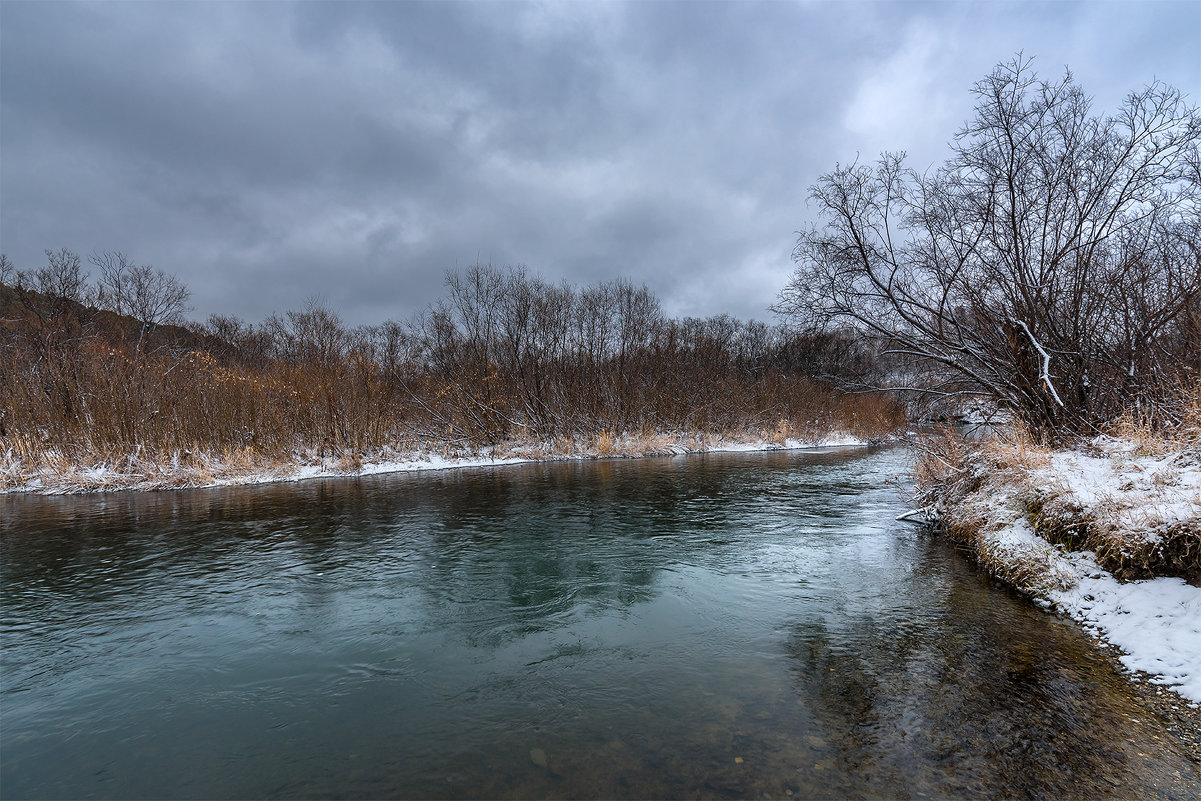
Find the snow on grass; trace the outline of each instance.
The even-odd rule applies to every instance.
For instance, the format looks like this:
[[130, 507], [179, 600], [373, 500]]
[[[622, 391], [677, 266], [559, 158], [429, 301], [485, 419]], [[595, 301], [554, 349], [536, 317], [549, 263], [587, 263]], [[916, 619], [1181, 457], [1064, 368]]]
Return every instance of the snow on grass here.
[[[518, 464], [530, 462], [535, 459], [511, 456], [498, 458], [490, 455], [467, 457], [449, 457], [434, 453], [423, 453], [404, 458], [362, 463], [357, 469], [349, 470], [341, 466], [339, 460], [328, 459], [319, 464], [301, 466], [285, 479], [294, 481], [312, 478], [354, 475], [372, 475], [390, 473]], [[261, 481], [282, 480], [268, 475]]]
[[1201, 703], [1201, 587], [1191, 586], [1179, 577], [1165, 577], [1122, 583], [1098, 565], [1092, 553], [1086, 551], [1064, 552], [1040, 538], [1026, 519], [1018, 516], [1009, 526], [981, 536], [982, 561], [1005, 563], [1000, 572], [1025, 578], [1016, 582], [1044, 604], [1084, 624], [1086, 628], [1126, 653], [1119, 659], [1129, 669], [1148, 673], [1153, 682], [1170, 687], [1194, 703]]
[[[480, 455], [462, 456], [445, 456], [434, 453], [415, 454], [407, 458], [362, 463], [361, 467], [353, 471], [341, 470], [337, 460], [329, 459], [326, 464], [300, 467], [287, 480], [355, 474], [359, 475], [519, 464], [540, 461], [606, 458], [634, 458], [657, 455], [681, 455], [700, 452], [746, 452], [837, 447], [866, 446], [866, 441], [844, 434], [836, 434], [816, 441], [785, 440], [782, 444], [760, 439], [749, 442], [718, 440], [708, 445], [693, 439], [683, 440], [665, 435], [651, 439], [626, 437], [617, 438], [610, 452], [579, 446], [564, 448], [551, 443], [484, 449]], [[266, 477], [265, 481], [280, 480]]]
[[775, 450], [787, 450], [804, 449], [816, 447], [842, 447], [863, 446], [869, 444], [862, 439], [844, 432], [834, 432], [815, 440], [801, 440], [793, 438], [788, 438], [778, 442], [760, 439], [748, 442], [726, 441], [720, 441], [711, 445], [705, 449], [710, 452], [745, 452]]
[[1101, 437], [1076, 450], [1048, 451], [1020, 441], [985, 443], [925, 460], [927, 496], [949, 535], [970, 544], [988, 570], [1050, 608], [1074, 619], [1126, 653], [1120, 660], [1131, 670], [1143, 671], [1196, 704], [1201, 704], [1201, 589], [1174, 575], [1121, 581], [1105, 568], [1178, 571], [1183, 563], [1164, 559], [1162, 550], [1170, 546], [1193, 557], [1201, 547], [1201, 456], [1194, 447], [1149, 448], [1127, 440]]
[[1054, 590], [1072, 586], [1076, 578], [1069, 565], [1064, 564], [1059, 551], [1039, 535], [1024, 517], [1019, 517], [998, 529], [982, 532], [976, 547], [981, 560], [995, 573], [1021, 589], [1037, 597]]
[[187, 466], [181, 466], [177, 458], [166, 464], [131, 460], [93, 465], [72, 465], [61, 459], [39, 469], [28, 469], [10, 454], [0, 460], [0, 492], [29, 492], [59, 494], [109, 491], [127, 489], [144, 490], [212, 487], [302, 480], [315, 478], [507, 465], [539, 461], [677, 455], [701, 452], [729, 452], [861, 446], [869, 443], [839, 431], [810, 441], [675, 434], [648, 435], [642, 434], [602, 435], [592, 442], [515, 443], [469, 451], [440, 450], [404, 451], [385, 449], [372, 454], [323, 457], [298, 455], [292, 460], [258, 463], [241, 453], [231, 458], [192, 456]]
[[1047, 466], [1031, 471], [1035, 481], [1060, 484], [1084, 508], [1104, 509], [1106, 523], [1127, 537], [1146, 541], [1157, 539], [1163, 530], [1173, 525], [1201, 519], [1201, 455], [1184, 450], [1164, 454], [1140, 453], [1131, 443], [1103, 436], [1089, 443], [1095, 455], [1077, 451], [1064, 451], [1053, 453]]
[[1027, 521], [1020, 517], [1010, 526], [982, 537], [982, 559], [986, 564], [1005, 563], [998, 572], [1030, 593], [1043, 604], [1082, 623], [1089, 630], [1125, 652], [1120, 660], [1128, 669], [1149, 673], [1153, 682], [1170, 687], [1195, 704], [1201, 704], [1201, 588], [1189, 585], [1182, 578], [1166, 577], [1123, 583], [1098, 566], [1091, 552], [1061, 552], [1036, 535]]

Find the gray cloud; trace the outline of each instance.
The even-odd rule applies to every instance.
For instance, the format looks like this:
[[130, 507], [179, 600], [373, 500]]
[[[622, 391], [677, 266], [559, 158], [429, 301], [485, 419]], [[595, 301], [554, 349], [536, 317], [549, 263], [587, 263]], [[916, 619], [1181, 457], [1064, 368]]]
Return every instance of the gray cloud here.
[[198, 318], [219, 310], [258, 319], [319, 294], [354, 323], [412, 314], [440, 295], [443, 272], [475, 262], [520, 263], [552, 280], [592, 281], [626, 277], [651, 285], [674, 314], [762, 316], [791, 269], [792, 233], [809, 219], [805, 188], [836, 162], [904, 148], [918, 167], [939, 161], [952, 134], [971, 112], [970, 84], [1021, 49], [1048, 75], [1069, 64], [1103, 109], [1155, 76], [1196, 95], [1201, 82], [1201, 11], [1195, 3], [560, 3], [50, 4], [0, 3], [0, 245], [19, 266], [39, 266], [45, 248], [114, 249], [177, 273], [192, 289]]

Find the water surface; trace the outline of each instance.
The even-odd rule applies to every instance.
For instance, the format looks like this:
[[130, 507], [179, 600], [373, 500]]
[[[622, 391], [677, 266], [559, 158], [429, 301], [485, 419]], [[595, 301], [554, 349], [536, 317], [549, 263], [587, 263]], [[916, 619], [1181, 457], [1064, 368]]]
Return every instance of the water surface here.
[[518, 466], [212, 490], [54, 498], [0, 497], [1, 793], [5, 797], [836, 797], [1193, 798], [1201, 796], [1201, 775], [1077, 631], [994, 586], [946, 543], [893, 518], [904, 509], [895, 481], [908, 467], [905, 451], [741, 454]]

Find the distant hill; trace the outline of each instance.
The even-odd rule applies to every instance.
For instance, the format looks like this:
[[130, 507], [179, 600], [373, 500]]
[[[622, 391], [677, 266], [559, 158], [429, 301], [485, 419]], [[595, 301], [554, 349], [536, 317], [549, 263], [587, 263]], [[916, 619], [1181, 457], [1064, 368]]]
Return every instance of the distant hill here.
[[7, 339], [27, 335], [96, 336], [113, 347], [135, 346], [141, 337], [144, 350], [155, 350], [166, 348], [176, 352], [207, 351], [218, 356], [231, 348], [230, 344], [221, 339], [186, 326], [174, 325], [149, 325], [143, 333], [143, 323], [131, 317], [85, 305], [67, 298], [43, 294], [37, 291], [0, 284], [0, 338]]

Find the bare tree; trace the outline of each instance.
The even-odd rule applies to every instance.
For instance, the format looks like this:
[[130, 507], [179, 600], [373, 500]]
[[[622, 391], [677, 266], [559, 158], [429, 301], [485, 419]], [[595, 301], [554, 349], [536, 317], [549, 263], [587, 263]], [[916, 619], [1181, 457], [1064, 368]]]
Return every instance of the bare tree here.
[[292, 362], [303, 364], [312, 364], [327, 368], [338, 364], [346, 353], [350, 342], [349, 334], [339, 316], [334, 312], [318, 297], [309, 297], [303, 311], [289, 311], [286, 315], [289, 327]]
[[0, 253], [0, 285], [15, 285], [17, 278], [18, 271], [13, 262], [8, 258], [6, 254]]
[[46, 250], [47, 266], [33, 272], [34, 284], [39, 292], [50, 297], [65, 299], [77, 303], [86, 304], [92, 301], [92, 292], [87, 282], [88, 274], [82, 270], [80, 256], [65, 248], [56, 251]]
[[96, 298], [99, 306], [115, 313], [131, 317], [142, 324], [139, 337], [139, 349], [147, 332], [160, 325], [180, 324], [186, 312], [190, 310], [186, 302], [191, 293], [177, 277], [149, 265], [135, 266], [120, 252], [105, 251], [91, 256], [91, 260], [101, 271]]
[[810, 192], [826, 224], [801, 232], [794, 255], [798, 267], [775, 309], [816, 328], [851, 325], [887, 344], [892, 351], [941, 365], [948, 381], [929, 390], [985, 393], [1016, 412], [1038, 433], [1049, 435], [1085, 429], [1115, 412], [1125, 401], [1154, 395], [1179, 363], [1167, 349], [1182, 318], [1201, 290], [1198, 229], [1201, 195], [1197, 166], [1201, 118], [1177, 90], [1157, 82], [1129, 95], [1116, 115], [1093, 116], [1089, 99], [1068, 72], [1058, 82], [1040, 82], [1020, 55], [975, 85], [976, 115], [956, 135], [951, 157], [940, 169], [922, 175], [905, 168], [903, 154], [884, 154], [874, 166], [855, 163], [822, 176]]

